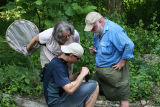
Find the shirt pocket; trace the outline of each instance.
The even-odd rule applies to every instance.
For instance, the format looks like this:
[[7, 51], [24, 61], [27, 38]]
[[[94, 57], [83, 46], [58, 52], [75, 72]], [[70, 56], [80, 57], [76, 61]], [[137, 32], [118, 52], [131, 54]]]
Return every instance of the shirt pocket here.
[[106, 54], [107, 55], [112, 54], [113, 50], [113, 48], [111, 42], [102, 42], [100, 43], [101, 47], [101, 50], [102, 54]]

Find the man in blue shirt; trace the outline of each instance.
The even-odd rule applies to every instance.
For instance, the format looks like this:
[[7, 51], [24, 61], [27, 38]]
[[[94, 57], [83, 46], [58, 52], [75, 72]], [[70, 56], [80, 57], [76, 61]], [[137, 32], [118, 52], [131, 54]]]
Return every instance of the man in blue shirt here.
[[96, 81], [82, 82], [85, 76], [89, 74], [89, 69], [86, 67], [82, 67], [81, 71], [72, 75], [70, 74], [69, 76], [68, 67], [68, 63], [72, 63], [71, 64], [75, 62], [80, 61], [80, 57], [83, 55], [84, 51], [81, 45], [77, 43], [70, 43], [72, 44], [60, 46], [63, 53], [59, 56], [52, 59], [51, 61], [47, 66], [45, 73], [43, 82], [44, 94], [46, 101], [49, 107], [81, 107], [85, 105], [85, 107], [94, 107], [99, 91], [99, 87], [97, 82]]
[[86, 31], [90, 31], [94, 33], [93, 42], [93, 47], [89, 48], [91, 54], [95, 55], [96, 67], [95, 79], [99, 82], [100, 88], [108, 100], [116, 101], [120, 101], [121, 103], [121, 107], [129, 107], [129, 103], [128, 100], [130, 96], [129, 75], [129, 66], [127, 62], [129, 59], [133, 58], [134, 45], [130, 38], [127, 35], [123, 28], [117, 24], [105, 18], [100, 14], [96, 12], [90, 12], [86, 17], [85, 21], [86, 25], [84, 30]]

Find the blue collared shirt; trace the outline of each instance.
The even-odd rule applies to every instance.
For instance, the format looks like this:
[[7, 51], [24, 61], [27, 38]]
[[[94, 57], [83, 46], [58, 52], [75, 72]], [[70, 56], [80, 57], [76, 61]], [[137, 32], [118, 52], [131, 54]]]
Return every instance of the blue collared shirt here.
[[93, 44], [97, 51], [95, 56], [96, 66], [101, 67], [108, 67], [112, 66], [112, 65], [117, 63], [121, 60], [123, 59], [128, 60], [131, 58], [133, 58], [134, 44], [130, 38], [127, 35], [123, 28], [121, 27], [117, 24], [107, 19], [106, 18], [106, 23], [105, 23], [102, 35], [100, 36], [94, 34], [93, 43]]

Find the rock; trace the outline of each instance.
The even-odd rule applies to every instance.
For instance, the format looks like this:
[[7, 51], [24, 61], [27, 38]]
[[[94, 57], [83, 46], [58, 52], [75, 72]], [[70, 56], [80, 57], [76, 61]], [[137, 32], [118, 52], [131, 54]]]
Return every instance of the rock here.
[[[16, 97], [14, 101], [16, 102], [17, 106], [24, 107], [49, 107], [45, 104], [43, 104], [39, 102], [37, 102], [27, 99], [19, 97]], [[2, 97], [9, 97], [12, 95], [4, 94], [3, 92]]]
[[149, 104], [149, 101], [141, 100], [141, 105], [145, 105]]
[[144, 58], [146, 62], [150, 63], [151, 62], [159, 62], [159, 58], [158, 55], [154, 54], [144, 54]]
[[[46, 102], [45, 104], [45, 100], [43, 96], [42, 96], [40, 97], [39, 98], [39, 99], [35, 101], [25, 98], [20, 97], [16, 97], [15, 100], [16, 104], [20, 107], [47, 107]], [[120, 106], [119, 102], [115, 101], [117, 102], [113, 102], [106, 100], [104, 96], [99, 96], [97, 101], [96, 102], [95, 107], [120, 107]], [[130, 107], [160, 107], [160, 106], [158, 106], [146, 105], [150, 102], [143, 100], [142, 100], [140, 105], [140, 102], [138, 102], [130, 104]], [[6, 94], [2, 94], [2, 97], [10, 97], [10, 95]], [[143, 106], [140, 106], [141, 105]]]

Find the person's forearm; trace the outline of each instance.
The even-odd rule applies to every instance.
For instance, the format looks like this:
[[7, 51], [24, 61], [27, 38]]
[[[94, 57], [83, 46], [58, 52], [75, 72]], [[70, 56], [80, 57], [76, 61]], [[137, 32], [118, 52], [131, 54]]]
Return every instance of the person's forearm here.
[[82, 68], [79, 75], [78, 76], [76, 80], [61, 87], [69, 94], [73, 94], [75, 92], [82, 82], [84, 77], [90, 73], [88, 68], [86, 67], [82, 67]]
[[36, 36], [35, 36], [27, 46], [26, 48], [28, 52], [29, 51], [31, 47], [39, 41], [38, 35]]
[[63, 88], [67, 88], [67, 90], [64, 90], [69, 94], [73, 94], [75, 92], [82, 82], [84, 77], [82, 74], [80, 74], [75, 81], [74, 81], [69, 84], [64, 86]]
[[128, 61], [126, 59], [122, 59], [123, 60], [119, 60], [121, 61], [119, 62], [124, 64]]

